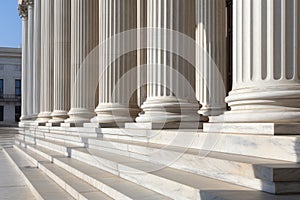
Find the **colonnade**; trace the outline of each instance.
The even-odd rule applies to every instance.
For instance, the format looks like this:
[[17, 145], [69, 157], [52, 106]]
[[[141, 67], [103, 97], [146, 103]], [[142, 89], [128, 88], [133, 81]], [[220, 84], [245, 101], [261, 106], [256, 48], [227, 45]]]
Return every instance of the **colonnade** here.
[[[300, 64], [299, 47], [300, 43], [299, 28], [298, 0], [282, 1], [270, 0], [266, 1], [256, 0], [233, 0], [233, 89], [226, 98], [228, 75], [226, 51], [227, 18], [225, 0], [70, 0], [24, 0], [19, 3], [20, 15], [22, 19], [23, 32], [22, 111], [21, 121], [35, 121], [42, 124], [73, 124], [80, 127], [85, 123], [95, 123], [108, 127], [131, 122], [146, 123], [201, 122], [210, 118], [212, 122], [300, 122]], [[147, 26], [148, 31], [131, 31], [131, 37], [122, 36], [123, 33]], [[146, 44], [147, 50], [138, 49], [142, 43]], [[134, 48], [132, 51], [119, 55], [124, 50]], [[232, 108], [226, 112], [226, 102]]]

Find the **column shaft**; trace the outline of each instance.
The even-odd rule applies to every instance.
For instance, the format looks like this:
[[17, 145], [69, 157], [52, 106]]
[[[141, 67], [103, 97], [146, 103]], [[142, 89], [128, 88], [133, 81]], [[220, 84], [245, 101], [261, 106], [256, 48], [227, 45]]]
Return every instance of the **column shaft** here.
[[197, 69], [196, 78], [196, 90], [197, 96], [202, 106], [200, 113], [207, 116], [221, 115], [226, 109], [226, 103], [225, 103], [227, 79], [226, 52], [226, 4], [225, 0], [197, 0], [196, 13], [196, 21], [197, 25], [196, 32], [196, 71]]
[[70, 85], [71, 63], [71, 0], [54, 0], [54, 63], [54, 104], [53, 106], [54, 112], [50, 115], [54, 118], [48, 122], [54, 123], [60, 123], [64, 121], [68, 117], [67, 113], [70, 108]]
[[41, 64], [42, 62], [41, 71], [41, 88], [40, 95], [41, 93], [40, 100], [40, 112], [38, 116], [38, 121], [43, 123], [47, 122], [51, 119], [51, 115], [53, 108], [53, 74], [54, 60], [53, 58], [54, 52], [54, 0], [43, 0], [41, 3], [42, 10], [41, 15], [42, 13], [41, 41], [42, 41]]
[[85, 122], [89, 122], [91, 118], [95, 115], [94, 111], [95, 107], [95, 98], [98, 76], [98, 48], [97, 48], [99, 37], [99, 13], [98, 0], [72, 0], [71, 7], [71, 17], [72, 21], [71, 30], [71, 109], [68, 114], [70, 118], [68, 118], [65, 122], [81, 125]]
[[40, 90], [41, 62], [41, 0], [35, 0], [34, 3], [34, 38], [33, 42], [34, 46], [33, 55], [33, 103], [33, 118], [36, 118], [40, 110]]

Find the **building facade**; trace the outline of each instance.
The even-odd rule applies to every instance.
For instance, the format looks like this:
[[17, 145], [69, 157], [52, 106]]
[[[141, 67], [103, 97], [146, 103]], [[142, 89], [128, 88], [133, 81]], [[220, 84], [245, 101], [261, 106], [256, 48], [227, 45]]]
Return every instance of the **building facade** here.
[[[201, 199], [228, 198], [227, 190], [237, 199], [248, 192], [254, 200], [260, 196], [266, 199], [287, 198], [286, 194], [295, 194], [295, 199], [300, 191], [299, 141], [300, 115], [300, 45], [298, 0], [236, 0], [230, 1], [218, 0], [31, 0], [19, 0], [19, 9], [23, 27], [22, 60], [22, 116], [19, 125], [22, 129], [17, 141], [18, 145], [35, 145], [36, 151], [45, 156], [39, 146], [67, 155], [73, 159], [118, 175], [121, 181], [130, 181], [138, 191], [149, 190], [152, 196], [158, 195], [159, 199], [166, 197], [174, 199]], [[120, 189], [108, 191], [70, 170], [74, 174], [114, 199], [131, 195]], [[75, 149], [61, 150], [69, 144], [76, 144], [90, 153], [85, 154]], [[101, 161], [115, 164], [121, 168], [108, 168]], [[59, 168], [66, 165], [53, 161]], [[205, 188], [206, 183], [211, 189], [211, 193]], [[143, 162], [140, 166], [130, 162]], [[125, 165], [126, 158], [131, 161]], [[91, 153], [91, 149], [99, 153]], [[191, 183], [185, 178], [190, 177]]]
[[0, 50], [0, 126], [17, 126], [21, 115], [21, 71], [22, 67], [21, 62], [21, 48], [7, 48], [1, 47]]

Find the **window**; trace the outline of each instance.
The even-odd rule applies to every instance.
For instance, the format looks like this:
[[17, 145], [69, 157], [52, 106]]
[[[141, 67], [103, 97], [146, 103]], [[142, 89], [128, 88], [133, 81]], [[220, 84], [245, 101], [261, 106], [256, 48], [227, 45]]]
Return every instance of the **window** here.
[[0, 98], [3, 98], [4, 86], [4, 80], [2, 79], [0, 79]]
[[20, 121], [21, 113], [21, 106], [15, 106], [15, 121], [18, 122]]
[[17, 96], [21, 96], [21, 80], [17, 79], [15, 81], [15, 95]]
[[0, 121], [4, 121], [4, 106], [0, 106]]

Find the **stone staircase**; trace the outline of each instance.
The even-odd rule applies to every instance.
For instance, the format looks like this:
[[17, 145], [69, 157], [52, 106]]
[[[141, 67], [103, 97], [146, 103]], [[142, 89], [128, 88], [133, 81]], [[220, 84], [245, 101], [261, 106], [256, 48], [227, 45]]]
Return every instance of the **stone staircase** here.
[[[207, 199], [273, 199], [300, 199], [300, 164], [297, 163], [300, 144], [297, 136], [281, 136], [276, 137], [261, 135], [216, 134], [208, 134], [200, 131], [182, 130], [169, 130], [155, 131], [147, 130], [80, 128], [41, 127], [25, 129], [18, 134], [13, 148], [5, 148], [7, 154], [20, 170], [36, 197], [42, 199], [51, 199], [51, 194], [57, 194], [57, 199]], [[40, 179], [49, 187], [49, 192], [44, 192]]]

